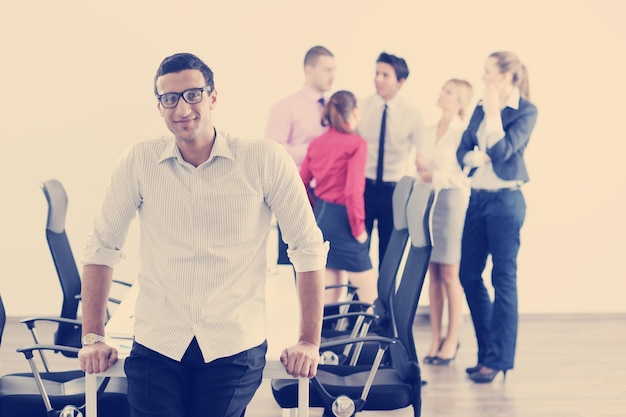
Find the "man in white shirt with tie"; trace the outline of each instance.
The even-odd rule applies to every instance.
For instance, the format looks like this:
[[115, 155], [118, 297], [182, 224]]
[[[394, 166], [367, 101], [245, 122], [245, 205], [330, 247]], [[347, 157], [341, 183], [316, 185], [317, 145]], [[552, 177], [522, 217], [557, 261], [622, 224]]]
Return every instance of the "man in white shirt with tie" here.
[[375, 80], [376, 93], [366, 98], [359, 104], [362, 114], [357, 130], [368, 143], [368, 157], [366, 165], [365, 210], [365, 222], [367, 231], [370, 236], [376, 219], [379, 245], [378, 250], [379, 267], [382, 261], [393, 227], [393, 217], [392, 196], [397, 181], [414, 170], [414, 161], [412, 157], [419, 141], [422, 124], [421, 115], [408, 100], [398, 94], [409, 74], [408, 65], [403, 58], [384, 52], [377, 57]]
[[79, 356], [80, 367], [88, 373], [105, 371], [117, 361], [117, 350], [104, 343], [104, 315], [114, 267], [119, 261], [129, 225], [138, 213], [141, 228], [140, 267], [137, 280], [139, 291], [136, 303], [133, 347], [123, 366], [128, 380], [128, 398], [132, 417], [210, 416], [241, 417], [261, 382], [267, 348], [265, 314], [266, 246], [272, 214], [280, 221], [293, 250], [291, 256], [296, 273], [300, 307], [300, 333], [292, 346], [284, 348], [281, 358], [288, 374], [298, 377], [313, 377], [317, 369], [323, 309], [324, 271], [328, 246], [323, 240], [298, 172], [287, 152], [275, 142], [266, 140], [241, 140], [216, 130], [211, 116], [218, 98], [211, 69], [194, 54], [182, 53], [164, 58], [154, 78], [154, 91], [160, 113], [173, 136], [134, 143], [118, 161], [84, 249], [82, 307], [84, 341]]

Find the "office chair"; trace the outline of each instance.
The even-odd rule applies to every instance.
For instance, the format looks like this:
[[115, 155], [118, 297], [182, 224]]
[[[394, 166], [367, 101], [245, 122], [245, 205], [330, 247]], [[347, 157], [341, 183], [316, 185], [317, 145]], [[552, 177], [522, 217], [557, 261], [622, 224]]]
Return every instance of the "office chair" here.
[[[32, 353], [41, 350], [68, 351], [76, 354], [79, 349], [62, 346], [52, 345], [35, 345], [16, 350], [25, 356], [29, 363], [32, 373], [17, 373], [0, 376], [0, 416], [49, 417], [63, 416], [63, 411], [69, 416], [79, 416], [84, 414], [85, 390], [84, 373], [80, 370], [57, 372], [39, 372]], [[99, 387], [98, 404], [100, 415], [107, 417], [125, 417], [130, 415], [126, 392], [126, 378], [103, 378]], [[4, 331], [6, 320], [6, 312], [0, 295], [0, 343]]]
[[[40, 343], [35, 328], [36, 321], [52, 321], [59, 324], [54, 336], [54, 344], [78, 348], [82, 346], [80, 324], [77, 320], [78, 309], [81, 295], [81, 279], [65, 228], [68, 203], [68, 196], [61, 182], [55, 179], [50, 179], [40, 184], [47, 201], [48, 209], [46, 228], [46, 238], [62, 290], [63, 298], [60, 319], [56, 317], [34, 317], [23, 321], [31, 332], [35, 343]], [[74, 351], [59, 351], [66, 357], [76, 357]], [[112, 281], [129, 288], [131, 283], [117, 280]], [[43, 351], [39, 351], [47, 371], [48, 370]], [[119, 304], [120, 300], [113, 298], [108, 298], [111, 303]]]
[[[336, 306], [341, 305], [350, 307], [347, 313], [345, 311], [329, 315], [325, 313], [324, 322], [335, 322], [348, 319], [353, 323], [345, 329], [325, 329], [322, 333], [322, 341], [329, 341], [344, 338], [350, 333], [350, 337], [364, 336], [370, 334], [393, 336], [392, 324], [389, 317], [391, 300], [396, 289], [398, 271], [402, 262], [407, 245], [409, 235], [407, 217], [407, 204], [413, 188], [414, 177], [405, 176], [396, 185], [393, 195], [393, 228], [385, 255], [380, 266], [377, 284], [378, 296], [373, 305], [373, 314], [361, 314], [371, 305], [358, 301], [349, 300], [330, 304], [326, 306]], [[353, 348], [353, 345], [347, 345], [342, 352], [336, 352], [336, 346], [334, 353], [339, 353], [338, 357], [334, 358], [331, 352], [325, 354], [327, 358], [332, 358], [333, 362], [343, 363], [350, 358], [353, 362], [358, 360], [358, 355], [349, 355]], [[373, 356], [369, 355], [364, 361], [371, 363]]]
[[[367, 410], [388, 410], [401, 409], [412, 405], [415, 417], [419, 417], [421, 413], [421, 373], [413, 336], [413, 324], [432, 250], [430, 231], [431, 216], [436, 194], [428, 185], [416, 183], [407, 205], [409, 234], [411, 242], [399, 285], [392, 299], [390, 314], [396, 333], [393, 337], [377, 336], [369, 336], [323, 343], [321, 349], [348, 343], [374, 343], [378, 346], [375, 359], [370, 366], [348, 366], [344, 365], [320, 367], [316, 376], [310, 381], [310, 406], [315, 407], [324, 407], [324, 417], [337, 416], [354, 416], [357, 412]], [[297, 405], [297, 395], [298, 383], [297, 379], [276, 379], [271, 382], [273, 396], [281, 408], [294, 409]], [[383, 357], [387, 351], [391, 357], [390, 366], [380, 367]]]

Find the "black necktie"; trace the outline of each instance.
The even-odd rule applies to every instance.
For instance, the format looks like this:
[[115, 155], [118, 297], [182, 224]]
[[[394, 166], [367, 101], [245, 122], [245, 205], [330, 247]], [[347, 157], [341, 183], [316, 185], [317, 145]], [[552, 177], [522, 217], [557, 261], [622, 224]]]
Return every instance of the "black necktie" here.
[[376, 184], [383, 182], [383, 170], [384, 152], [385, 136], [386, 126], [387, 108], [387, 104], [385, 104], [382, 116], [380, 134], [379, 141], [379, 145], [377, 165], [376, 176]]

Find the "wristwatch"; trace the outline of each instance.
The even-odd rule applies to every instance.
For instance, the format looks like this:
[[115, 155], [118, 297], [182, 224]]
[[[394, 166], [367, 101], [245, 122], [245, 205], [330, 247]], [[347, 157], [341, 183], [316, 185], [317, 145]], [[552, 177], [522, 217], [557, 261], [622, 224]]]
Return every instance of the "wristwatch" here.
[[105, 341], [105, 337], [94, 333], [87, 333], [87, 334], [83, 336], [82, 342], [83, 346], [92, 345], [98, 342], [103, 342]]

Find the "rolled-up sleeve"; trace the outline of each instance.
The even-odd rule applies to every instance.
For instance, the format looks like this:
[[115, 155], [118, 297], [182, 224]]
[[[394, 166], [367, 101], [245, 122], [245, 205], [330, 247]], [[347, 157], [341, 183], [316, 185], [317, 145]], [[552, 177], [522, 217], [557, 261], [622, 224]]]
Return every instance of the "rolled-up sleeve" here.
[[324, 241], [322, 233], [317, 224], [303, 183], [294, 162], [283, 148], [276, 144], [270, 142], [266, 155], [264, 179], [265, 193], [265, 199], [275, 216], [281, 228], [282, 235], [289, 248], [287, 252], [296, 272], [316, 271], [325, 268], [329, 244]]
[[112, 268], [118, 264], [123, 255], [122, 250], [131, 221], [135, 218], [137, 210], [141, 202], [136, 172], [136, 160], [133, 148], [131, 148], [118, 160], [104, 195], [100, 208], [95, 217], [92, 230], [89, 234], [83, 248], [81, 263], [85, 265], [89, 264], [104, 265]]

